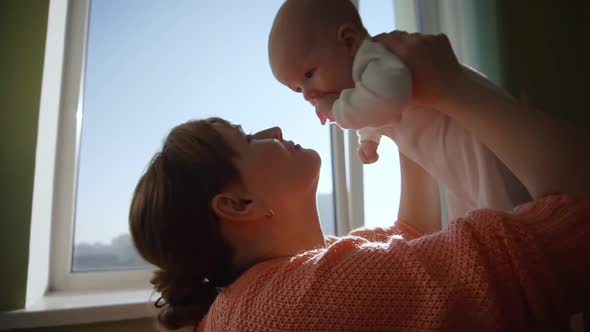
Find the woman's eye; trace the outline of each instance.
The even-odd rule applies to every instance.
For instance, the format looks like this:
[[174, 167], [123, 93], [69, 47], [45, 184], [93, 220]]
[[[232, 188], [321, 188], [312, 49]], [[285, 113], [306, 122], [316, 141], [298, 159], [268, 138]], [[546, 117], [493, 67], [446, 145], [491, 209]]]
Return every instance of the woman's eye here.
[[314, 71], [315, 70], [311, 70], [307, 71], [304, 75], [306, 79], [309, 79], [313, 77]]

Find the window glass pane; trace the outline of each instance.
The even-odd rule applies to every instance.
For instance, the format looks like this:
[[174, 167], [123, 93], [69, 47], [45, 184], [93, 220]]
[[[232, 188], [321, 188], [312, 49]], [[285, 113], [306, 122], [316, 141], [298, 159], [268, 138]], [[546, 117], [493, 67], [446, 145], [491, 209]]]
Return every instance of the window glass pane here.
[[302, 98], [277, 82], [270, 71], [267, 58], [267, 37], [275, 14], [283, 0], [247, 1], [228, 0], [194, 1], [92, 0], [91, 7], [85, 77], [84, 103], [76, 200], [73, 271], [125, 269], [144, 266], [144, 262], [136, 256], [128, 234], [128, 210], [133, 189], [148, 162], [161, 145], [163, 139], [172, 127], [186, 120], [216, 115], [242, 125], [246, 131], [255, 131], [280, 124], [286, 137], [304, 146], [316, 149], [322, 156], [318, 203], [323, 227], [327, 234], [333, 233], [334, 227], [329, 126], [319, 126], [311, 107]]
[[[396, 220], [399, 204], [401, 184], [400, 180], [399, 157], [397, 147], [393, 141], [387, 137], [382, 137], [378, 150], [379, 156], [378, 162], [363, 166], [364, 196], [364, 209], [365, 225], [370, 227], [379, 226], [390, 226]], [[371, 35], [392, 31], [395, 27], [394, 18], [394, 8], [392, 0], [359, 0], [359, 12], [365, 26]]]

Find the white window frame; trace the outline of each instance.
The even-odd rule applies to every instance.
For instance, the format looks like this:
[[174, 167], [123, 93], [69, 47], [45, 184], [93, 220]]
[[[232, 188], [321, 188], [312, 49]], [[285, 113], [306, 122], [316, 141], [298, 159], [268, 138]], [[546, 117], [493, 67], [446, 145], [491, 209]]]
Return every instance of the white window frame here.
[[57, 141], [53, 144], [57, 147], [54, 172], [55, 176], [53, 205], [50, 272], [49, 277], [49, 289], [59, 291], [91, 291], [121, 289], [145, 289], [149, 284], [150, 271], [144, 270], [136, 270], [72, 273], [73, 242], [75, 215], [76, 184], [78, 167], [78, 160], [83, 112], [84, 80], [90, 1], [86, 0], [77, 1], [56, 1], [64, 5], [54, 9], [63, 11], [67, 14], [59, 13], [60, 17], [66, 17], [66, 27], [64, 45], [63, 72]]
[[[120, 289], [144, 289], [149, 286], [150, 270], [137, 270], [86, 272], [72, 272], [72, 257], [75, 216], [75, 201], [79, 146], [83, 113], [84, 79], [90, 4], [90, 0], [51, 0], [50, 23], [65, 26], [65, 37], [62, 45], [48, 44], [47, 48], [63, 48], [63, 59], [53, 59], [60, 62], [62, 67], [61, 88], [56, 92], [60, 95], [58, 129], [55, 141], [46, 138], [38, 143], [56, 147], [54, 169], [47, 173], [54, 174], [54, 180], [51, 201], [53, 213], [51, 217], [52, 225], [49, 270], [49, 289], [53, 291], [79, 292], [84, 291], [100, 291]], [[364, 222], [362, 203], [363, 192], [362, 173], [362, 164], [355, 158], [349, 158], [349, 165], [353, 165], [349, 174], [355, 187], [347, 186], [346, 163], [344, 149], [345, 132], [333, 124], [331, 128], [334, 204], [337, 235], [347, 234], [351, 229], [362, 226]], [[355, 133], [348, 132], [349, 148], [356, 150], [357, 143]], [[60, 17], [63, 22], [55, 22], [54, 17]], [[359, 198], [349, 199], [349, 194]], [[56, 79], [55, 85], [60, 86]], [[349, 202], [356, 203], [349, 206]]]

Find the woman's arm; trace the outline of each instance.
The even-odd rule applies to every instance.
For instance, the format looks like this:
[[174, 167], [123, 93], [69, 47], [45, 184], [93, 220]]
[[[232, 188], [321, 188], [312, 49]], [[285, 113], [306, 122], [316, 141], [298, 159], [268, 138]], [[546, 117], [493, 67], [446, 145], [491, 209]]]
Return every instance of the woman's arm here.
[[468, 77], [460, 77], [452, 96], [441, 102], [440, 110], [446, 113], [472, 132], [501, 159], [525, 185], [534, 198], [552, 192], [563, 192], [585, 196], [590, 196], [590, 165], [588, 156], [590, 152], [590, 138], [582, 132], [547, 114], [524, 106]]
[[588, 156], [590, 152], [589, 137], [580, 131], [545, 113], [536, 111], [519, 104], [515, 101], [482, 86], [478, 83], [466, 80], [459, 83], [458, 88], [463, 91], [456, 97], [448, 99], [441, 109], [467, 128], [478, 135], [482, 142], [488, 145], [525, 185], [534, 198], [553, 192], [563, 192], [590, 197], [590, 165]]
[[400, 152], [401, 188], [400, 202], [398, 214], [398, 219], [403, 221], [424, 234], [429, 234], [441, 230], [441, 216], [440, 195], [437, 181], [420, 166]]
[[[577, 200], [567, 196], [547, 196], [517, 210], [513, 219], [510, 215], [486, 210], [469, 216], [469, 220], [453, 224], [461, 228], [466, 222], [485, 228], [494, 221], [500, 221], [498, 229], [485, 231], [480, 234], [502, 234], [503, 247], [509, 239], [502, 228], [515, 228], [522, 238], [527, 238], [531, 248], [542, 248], [543, 263], [531, 265], [522, 271], [541, 281], [540, 273], [548, 273], [547, 282], [554, 277], [557, 282], [557, 292], [565, 301], [565, 309], [571, 314], [589, 305], [590, 287], [587, 281], [590, 276], [590, 268], [586, 254], [589, 249], [590, 237], [588, 199], [590, 195], [590, 163], [588, 134], [544, 113], [531, 109], [463, 74], [445, 35], [429, 36], [396, 32], [381, 37], [383, 42], [411, 68], [415, 84], [412, 103], [440, 110], [454, 119], [477, 137], [492, 150], [521, 181], [533, 197], [537, 198], [551, 192], [558, 192], [575, 195], [583, 199]], [[515, 241], [512, 260], [523, 258], [522, 263], [531, 261], [531, 251], [522, 246], [523, 241]], [[549, 287], [539, 287], [538, 300], [551, 302], [551, 296], [543, 292]], [[503, 279], [509, 283], [514, 281], [514, 275]], [[517, 262], [510, 262], [511, 266], [526, 266]], [[499, 275], [499, 271], [493, 271], [495, 276]], [[499, 216], [485, 216], [495, 213]]]
[[434, 36], [394, 32], [377, 38], [405, 62], [412, 72], [414, 83], [411, 103], [417, 106], [430, 107], [444, 112], [472, 133], [501, 159], [518, 178], [535, 198], [551, 192], [564, 192], [590, 198], [590, 138], [588, 134], [544, 113], [524, 106], [464, 73], [453, 52], [446, 36], [442, 35]]
[[400, 235], [406, 240], [410, 240], [439, 231], [441, 228], [441, 216], [440, 199], [437, 182], [420, 166], [404, 155], [400, 151], [401, 189], [400, 201], [397, 220], [393, 225], [386, 227], [367, 228], [363, 227], [354, 230], [348, 235], [359, 236], [372, 241], [387, 241], [391, 236]]

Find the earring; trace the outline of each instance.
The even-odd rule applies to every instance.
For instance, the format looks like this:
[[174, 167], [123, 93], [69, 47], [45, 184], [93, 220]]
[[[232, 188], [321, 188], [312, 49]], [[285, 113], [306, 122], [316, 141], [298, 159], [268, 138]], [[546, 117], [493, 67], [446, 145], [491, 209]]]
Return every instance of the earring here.
[[267, 210], [264, 215], [265, 217], [270, 219], [270, 218], [274, 217], [275, 214], [273, 210], [269, 208], [267, 208]]

